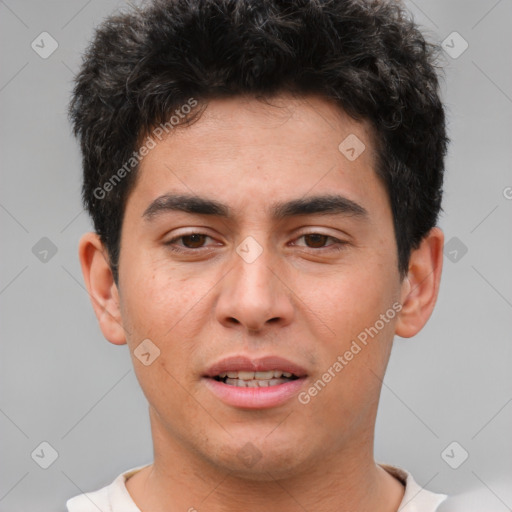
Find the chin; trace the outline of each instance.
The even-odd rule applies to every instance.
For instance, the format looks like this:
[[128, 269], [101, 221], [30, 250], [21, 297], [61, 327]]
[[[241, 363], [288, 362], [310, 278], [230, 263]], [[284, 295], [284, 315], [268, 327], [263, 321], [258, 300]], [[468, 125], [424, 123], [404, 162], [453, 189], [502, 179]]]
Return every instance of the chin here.
[[298, 439], [294, 440], [292, 436], [288, 436], [285, 442], [284, 436], [276, 436], [274, 440], [267, 432], [263, 437], [240, 436], [237, 440], [231, 439], [229, 445], [219, 447], [217, 454], [211, 462], [218, 468], [230, 473], [234, 477], [255, 481], [270, 481], [283, 478], [289, 478], [293, 473], [300, 472], [300, 468], [307, 464], [305, 454], [305, 442]]

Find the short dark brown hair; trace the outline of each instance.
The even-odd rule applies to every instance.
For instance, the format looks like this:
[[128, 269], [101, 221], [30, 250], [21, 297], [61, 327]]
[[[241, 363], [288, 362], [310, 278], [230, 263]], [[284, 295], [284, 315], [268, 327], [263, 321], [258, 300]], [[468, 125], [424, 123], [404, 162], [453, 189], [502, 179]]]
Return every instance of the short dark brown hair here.
[[447, 143], [444, 109], [440, 100], [437, 67], [438, 46], [427, 42], [406, 11], [397, 1], [331, 0], [156, 0], [146, 7], [107, 18], [97, 30], [76, 79], [70, 110], [75, 135], [79, 138], [83, 157], [83, 201], [107, 250], [116, 283], [122, 224], [126, 200], [136, 180], [137, 162], [114, 184], [112, 180], [133, 156], [143, 136], [160, 123], [168, 122], [169, 116], [192, 98], [203, 106], [213, 98], [246, 95], [265, 99], [286, 91], [297, 95], [315, 94], [334, 101], [353, 119], [370, 121], [377, 140], [378, 163], [376, 171], [386, 187], [391, 203], [401, 278], [407, 273], [410, 253], [436, 223], [441, 206], [444, 165]]

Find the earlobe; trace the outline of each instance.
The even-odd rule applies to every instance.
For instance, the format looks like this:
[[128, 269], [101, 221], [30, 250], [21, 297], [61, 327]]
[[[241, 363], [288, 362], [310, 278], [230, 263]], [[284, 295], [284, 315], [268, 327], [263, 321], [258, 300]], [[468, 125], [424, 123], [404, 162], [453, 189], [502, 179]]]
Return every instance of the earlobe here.
[[408, 275], [403, 279], [401, 294], [402, 309], [395, 325], [395, 333], [399, 336], [406, 338], [416, 335], [424, 326], [430, 317], [434, 308], [438, 294], [443, 262], [443, 251], [444, 235], [440, 228], [434, 227], [422, 241], [419, 247], [411, 253]]
[[104, 336], [111, 343], [120, 345], [126, 343], [126, 338], [121, 316], [118, 292], [108, 260], [107, 252], [98, 235], [92, 232], [82, 235], [79, 244], [79, 257], [85, 284], [91, 300], [93, 308]]

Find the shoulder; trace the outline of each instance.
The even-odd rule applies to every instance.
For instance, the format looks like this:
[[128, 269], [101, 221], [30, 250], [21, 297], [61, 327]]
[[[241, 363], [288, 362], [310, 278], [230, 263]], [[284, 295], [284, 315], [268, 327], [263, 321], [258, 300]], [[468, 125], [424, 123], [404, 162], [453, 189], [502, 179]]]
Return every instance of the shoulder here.
[[109, 496], [110, 488], [116, 484], [116, 480], [113, 483], [98, 490], [97, 491], [81, 494], [67, 500], [66, 507], [68, 512], [88, 512], [99, 509], [103, 512], [112, 512], [109, 502]]
[[136, 506], [128, 492], [125, 483], [128, 478], [148, 465], [142, 465], [128, 470], [117, 476], [112, 483], [98, 490], [81, 494], [67, 500], [66, 504], [67, 512], [98, 512], [99, 509], [103, 512], [140, 512], [140, 509]]
[[435, 512], [439, 506], [447, 497], [447, 495], [432, 492], [419, 485], [408, 471], [392, 466], [384, 464], [378, 464], [385, 470], [400, 481], [405, 487], [405, 492], [401, 503], [399, 507], [400, 512]]

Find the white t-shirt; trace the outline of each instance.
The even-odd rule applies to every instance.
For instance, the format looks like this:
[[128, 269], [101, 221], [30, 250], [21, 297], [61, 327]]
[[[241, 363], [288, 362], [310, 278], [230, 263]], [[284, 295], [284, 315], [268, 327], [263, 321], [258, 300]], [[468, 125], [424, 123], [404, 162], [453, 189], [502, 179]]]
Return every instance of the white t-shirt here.
[[[127, 479], [147, 465], [133, 468], [121, 474], [109, 485], [97, 491], [78, 495], [68, 500], [66, 504], [68, 512], [141, 512], [129, 494], [125, 484]], [[437, 494], [426, 490], [417, 484], [408, 472], [392, 466], [380, 464], [382, 467], [405, 485], [405, 493], [397, 512], [435, 512], [441, 502], [445, 500], [447, 496], [443, 494]]]

